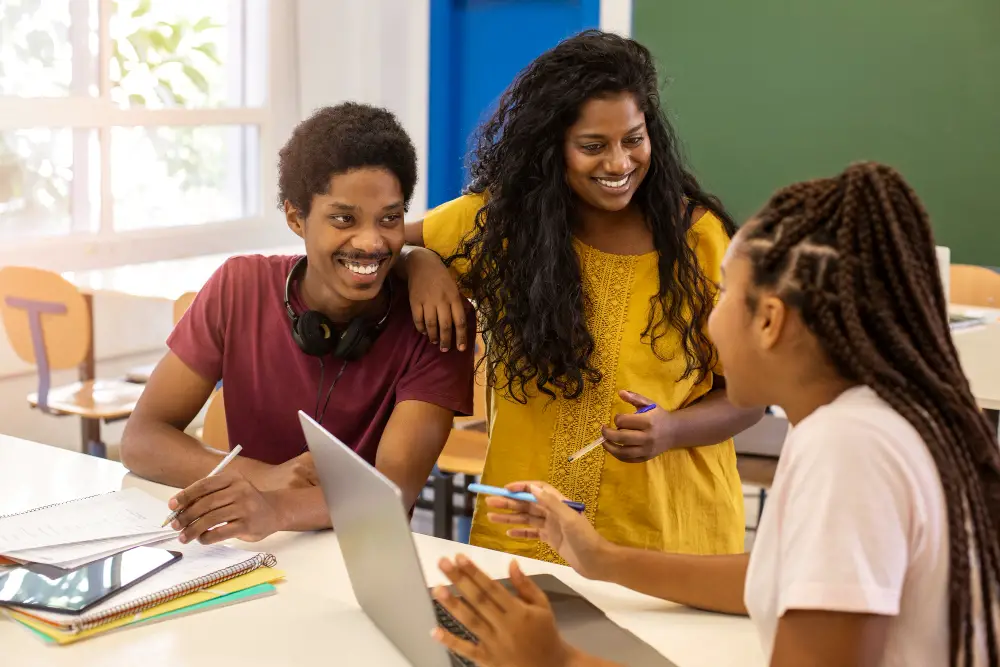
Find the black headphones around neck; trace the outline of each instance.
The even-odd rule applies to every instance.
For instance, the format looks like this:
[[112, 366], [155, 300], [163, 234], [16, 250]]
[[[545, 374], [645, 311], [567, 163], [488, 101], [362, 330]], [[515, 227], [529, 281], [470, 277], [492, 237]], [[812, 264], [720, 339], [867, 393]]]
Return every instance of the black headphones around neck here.
[[341, 332], [327, 316], [320, 312], [308, 309], [300, 315], [296, 314], [290, 303], [292, 284], [299, 278], [306, 268], [308, 257], [304, 256], [297, 260], [287, 276], [284, 293], [284, 305], [291, 324], [292, 339], [305, 354], [322, 358], [328, 355], [347, 361], [354, 361], [364, 355], [384, 329], [392, 306], [392, 291], [391, 278], [385, 281], [388, 291], [388, 305], [384, 316], [377, 322], [372, 325], [366, 317], [354, 317]]

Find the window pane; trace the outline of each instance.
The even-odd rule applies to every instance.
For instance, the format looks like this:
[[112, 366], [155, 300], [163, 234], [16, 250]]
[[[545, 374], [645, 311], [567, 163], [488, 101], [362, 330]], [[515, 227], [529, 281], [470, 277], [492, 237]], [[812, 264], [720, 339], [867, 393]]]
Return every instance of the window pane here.
[[110, 72], [112, 98], [121, 108], [209, 108], [262, 105], [264, 63], [259, 54], [265, 50], [266, 31], [253, 28], [259, 24], [263, 26], [265, 3], [261, 0], [173, 0], [158, 2], [147, 0], [117, 0], [110, 27], [113, 42]]
[[26, 97], [97, 96], [97, 0], [0, 0], [0, 95]]
[[178, 127], [114, 127], [111, 136], [111, 183], [114, 202], [113, 217], [115, 230], [192, 225], [249, 217], [259, 213], [259, 142], [257, 126], [182, 126]]
[[89, 129], [39, 128], [0, 131], [0, 241], [37, 236], [65, 235], [71, 232], [96, 231], [99, 219], [100, 199], [97, 133]]

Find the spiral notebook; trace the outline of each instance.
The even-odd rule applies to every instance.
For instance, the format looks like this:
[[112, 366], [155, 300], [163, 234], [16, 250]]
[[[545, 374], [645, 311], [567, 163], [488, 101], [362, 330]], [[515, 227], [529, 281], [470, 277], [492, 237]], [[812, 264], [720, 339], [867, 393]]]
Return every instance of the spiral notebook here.
[[262, 567], [273, 568], [277, 561], [272, 554], [248, 552], [223, 545], [202, 545], [196, 542], [184, 545], [172, 539], [155, 547], [181, 552], [184, 557], [170, 566], [82, 614], [65, 614], [12, 606], [18, 612], [42, 621], [64, 631], [79, 632], [104, 625], [202, 589], [206, 589]]
[[136, 487], [63, 502], [0, 517], [0, 554], [19, 561], [43, 563], [69, 569], [77, 565], [142, 544], [171, 537], [176, 533], [160, 525], [168, 512], [165, 502]]

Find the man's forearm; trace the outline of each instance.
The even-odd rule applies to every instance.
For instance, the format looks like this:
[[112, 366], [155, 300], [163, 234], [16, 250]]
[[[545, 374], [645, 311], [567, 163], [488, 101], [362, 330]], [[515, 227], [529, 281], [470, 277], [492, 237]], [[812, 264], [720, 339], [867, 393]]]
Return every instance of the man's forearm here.
[[751, 427], [761, 419], [764, 413], [763, 408], [737, 408], [729, 402], [724, 389], [714, 389], [694, 404], [672, 413], [673, 432], [671, 439], [680, 448], [705, 446], [724, 442]]
[[[149, 480], [170, 486], [184, 488], [208, 475], [211, 471], [224, 457], [225, 453], [209, 448], [194, 438], [168, 424], [141, 424], [128, 429], [125, 435], [121, 452], [122, 463], [133, 473]], [[230, 469], [236, 470], [250, 479], [266, 465], [257, 461], [237, 456], [229, 465]]]
[[673, 554], [614, 545], [609, 544], [601, 556], [599, 569], [594, 573], [596, 578], [615, 583], [648, 595], [703, 610], [742, 615], [747, 614], [743, 599], [743, 594], [749, 555], [745, 554], [703, 556], [699, 555]]
[[308, 487], [277, 490], [265, 493], [272, 501], [277, 509], [281, 524], [281, 530], [290, 531], [298, 531], [319, 530], [331, 527], [330, 516], [321, 487]]

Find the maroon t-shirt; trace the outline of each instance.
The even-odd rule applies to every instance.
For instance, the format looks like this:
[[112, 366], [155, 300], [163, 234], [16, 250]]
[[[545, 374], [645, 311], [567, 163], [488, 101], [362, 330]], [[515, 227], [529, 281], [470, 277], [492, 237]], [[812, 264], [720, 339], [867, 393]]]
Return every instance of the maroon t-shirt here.
[[[210, 278], [167, 340], [168, 348], [190, 368], [212, 383], [222, 379], [229, 443], [243, 445], [242, 455], [271, 464], [279, 464], [300, 454], [306, 444], [296, 411], [301, 410], [314, 417], [320, 374], [320, 359], [303, 353], [293, 341], [283, 299], [286, 276], [298, 257], [247, 255], [230, 258]], [[442, 352], [414, 328], [405, 283], [397, 279], [393, 284], [393, 298], [385, 328], [362, 358], [347, 364], [332, 393], [322, 424], [372, 465], [380, 440], [396, 403], [413, 399], [434, 404], [465, 416], [473, 412], [474, 350]], [[344, 360], [326, 357], [320, 408]], [[306, 310], [295, 288], [290, 301], [297, 314]], [[470, 316], [469, 340], [474, 340], [474, 318]]]

